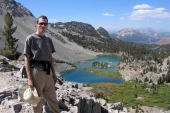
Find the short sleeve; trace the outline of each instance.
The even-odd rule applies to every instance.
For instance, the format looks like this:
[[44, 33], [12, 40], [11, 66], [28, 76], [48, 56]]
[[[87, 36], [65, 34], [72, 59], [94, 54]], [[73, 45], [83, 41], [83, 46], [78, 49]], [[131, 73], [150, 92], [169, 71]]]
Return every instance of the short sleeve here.
[[51, 48], [52, 46], [51, 50], [52, 48], [52, 53], [56, 52], [52, 41], [51, 39]]
[[24, 54], [29, 54], [30, 56], [31, 52], [31, 48], [30, 50], [31, 46], [31, 37], [29, 35], [26, 39], [25, 43], [24, 48], [23, 54], [26, 55]]

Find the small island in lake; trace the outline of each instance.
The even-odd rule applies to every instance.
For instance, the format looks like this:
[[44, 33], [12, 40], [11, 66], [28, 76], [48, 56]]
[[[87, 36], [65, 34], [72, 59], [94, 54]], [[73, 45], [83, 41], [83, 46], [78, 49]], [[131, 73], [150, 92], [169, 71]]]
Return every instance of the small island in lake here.
[[103, 63], [98, 62], [94, 62], [93, 61], [92, 66], [103, 68], [113, 68], [113, 65], [108, 65], [113, 62], [101, 62]]

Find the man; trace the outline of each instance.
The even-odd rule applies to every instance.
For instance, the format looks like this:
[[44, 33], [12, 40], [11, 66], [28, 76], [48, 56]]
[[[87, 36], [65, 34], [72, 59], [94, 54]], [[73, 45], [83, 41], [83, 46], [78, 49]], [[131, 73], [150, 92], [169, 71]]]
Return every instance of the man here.
[[[30, 35], [26, 38], [24, 50], [23, 54], [25, 55], [25, 61], [26, 69], [28, 80], [28, 84], [33, 91], [35, 87], [40, 97], [44, 96], [46, 99], [50, 108], [53, 112], [54, 113], [60, 113], [59, 110], [58, 103], [56, 97], [55, 89], [54, 84], [56, 83], [57, 79], [57, 77], [54, 68], [54, 60], [52, 56], [52, 53], [55, 52], [54, 45], [53, 47], [52, 39], [44, 35], [48, 27], [48, 18], [45, 16], [40, 16], [37, 20], [36, 26], [37, 30], [36, 32]], [[34, 105], [33, 107], [34, 113], [41, 113], [42, 111], [42, 101], [40, 101], [36, 107]]]

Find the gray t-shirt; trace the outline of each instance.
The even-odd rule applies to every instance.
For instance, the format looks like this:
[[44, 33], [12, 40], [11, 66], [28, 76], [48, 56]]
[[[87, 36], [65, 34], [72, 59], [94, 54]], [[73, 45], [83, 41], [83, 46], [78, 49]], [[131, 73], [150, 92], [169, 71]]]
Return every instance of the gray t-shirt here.
[[26, 55], [24, 54], [28, 54], [30, 55], [30, 59], [32, 60], [43, 61], [49, 61], [51, 57], [53, 52], [55, 52], [55, 49], [51, 38], [46, 36], [40, 36], [35, 33], [34, 33], [30, 35], [26, 38], [24, 50], [23, 54]]

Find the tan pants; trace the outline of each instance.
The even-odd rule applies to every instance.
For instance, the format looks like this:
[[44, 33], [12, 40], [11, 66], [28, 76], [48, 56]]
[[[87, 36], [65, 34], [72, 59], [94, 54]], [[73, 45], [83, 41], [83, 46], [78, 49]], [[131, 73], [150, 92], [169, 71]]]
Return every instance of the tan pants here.
[[[31, 69], [33, 81], [34, 87], [35, 87], [37, 91], [39, 96], [42, 98], [43, 94], [45, 98], [46, 99], [48, 104], [50, 108], [53, 113], [60, 113], [59, 110], [58, 103], [55, 91], [54, 82], [53, 77], [52, 79], [52, 75], [47, 75], [46, 72], [42, 71], [44, 70], [39, 68], [33, 68], [35, 69]], [[36, 107], [33, 107], [34, 113], [42, 113], [42, 100], [41, 100]]]

